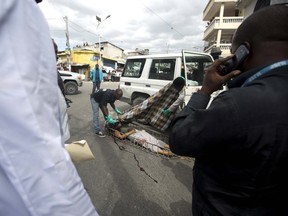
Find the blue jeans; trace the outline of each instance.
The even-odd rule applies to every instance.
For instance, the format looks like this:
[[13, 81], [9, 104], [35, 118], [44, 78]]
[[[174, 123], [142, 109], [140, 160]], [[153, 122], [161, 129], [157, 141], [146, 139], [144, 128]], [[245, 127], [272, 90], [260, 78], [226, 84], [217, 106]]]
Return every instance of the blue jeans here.
[[96, 91], [94, 90], [99, 90], [100, 88], [101, 81], [100, 80], [96, 80], [98, 81], [93, 82], [92, 94]]
[[100, 132], [101, 130], [99, 122], [99, 104], [95, 101], [93, 97], [90, 98], [92, 108], [93, 116], [93, 125], [96, 133]]

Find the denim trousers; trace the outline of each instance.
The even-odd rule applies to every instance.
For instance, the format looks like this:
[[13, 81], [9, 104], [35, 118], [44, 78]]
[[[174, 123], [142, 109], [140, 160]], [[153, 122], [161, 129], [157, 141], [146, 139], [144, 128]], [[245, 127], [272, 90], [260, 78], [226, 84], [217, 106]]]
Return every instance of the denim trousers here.
[[92, 108], [93, 116], [93, 125], [96, 133], [100, 132], [101, 130], [99, 122], [99, 104], [95, 101], [93, 97], [90, 98]]
[[93, 82], [92, 94], [96, 92], [95, 91], [100, 89], [100, 87], [101, 81], [97, 81]]

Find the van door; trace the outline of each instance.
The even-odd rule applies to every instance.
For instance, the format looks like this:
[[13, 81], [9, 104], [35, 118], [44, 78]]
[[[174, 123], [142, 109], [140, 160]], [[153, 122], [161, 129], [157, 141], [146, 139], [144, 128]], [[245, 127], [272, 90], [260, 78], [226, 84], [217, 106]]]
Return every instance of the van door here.
[[182, 50], [182, 57], [184, 74], [182, 74], [182, 76], [184, 75], [186, 80], [185, 97], [185, 104], [187, 104], [192, 94], [200, 89], [202, 85], [204, 76], [204, 69], [209, 66], [213, 63], [213, 59], [211, 55], [208, 54], [189, 51]]

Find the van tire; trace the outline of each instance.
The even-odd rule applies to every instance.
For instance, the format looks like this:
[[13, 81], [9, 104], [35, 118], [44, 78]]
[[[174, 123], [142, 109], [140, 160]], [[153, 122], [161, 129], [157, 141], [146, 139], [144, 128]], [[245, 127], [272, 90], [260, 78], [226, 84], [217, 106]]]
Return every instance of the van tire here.
[[142, 96], [137, 96], [139, 97], [134, 98], [132, 102], [132, 106], [135, 106], [141, 103], [145, 100], [148, 99]]

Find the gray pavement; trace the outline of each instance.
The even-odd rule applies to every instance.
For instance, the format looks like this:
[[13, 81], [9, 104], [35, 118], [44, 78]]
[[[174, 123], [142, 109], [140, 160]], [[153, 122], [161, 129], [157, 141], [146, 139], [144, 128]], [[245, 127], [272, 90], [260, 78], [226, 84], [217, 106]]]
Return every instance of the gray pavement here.
[[[178, 216], [191, 216], [192, 186], [192, 171], [193, 161], [185, 159], [167, 159], [148, 153], [133, 146], [116, 141], [120, 146], [125, 146], [125, 150], [120, 150], [112, 137], [108, 136], [101, 138], [94, 134], [92, 123], [92, 114], [90, 102], [90, 93], [92, 89], [92, 82], [84, 82], [79, 94], [66, 96], [74, 102], [68, 110], [71, 136], [67, 143], [78, 140], [86, 139], [95, 157], [95, 160], [87, 161], [75, 165], [86, 189], [99, 215], [104, 216]], [[108, 82], [101, 83], [101, 88], [117, 88], [118, 83]], [[118, 101], [114, 104], [122, 110], [128, 109], [129, 105]], [[101, 112], [100, 122], [104, 123], [104, 119]]]

